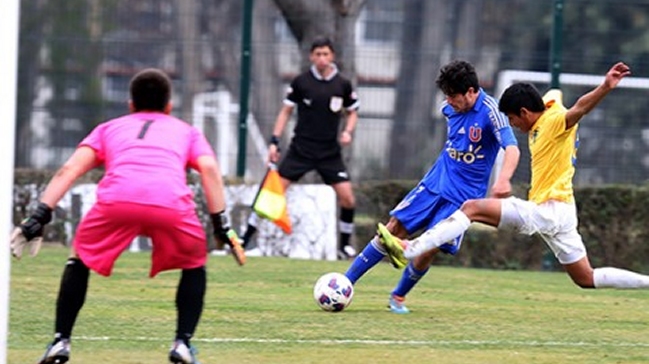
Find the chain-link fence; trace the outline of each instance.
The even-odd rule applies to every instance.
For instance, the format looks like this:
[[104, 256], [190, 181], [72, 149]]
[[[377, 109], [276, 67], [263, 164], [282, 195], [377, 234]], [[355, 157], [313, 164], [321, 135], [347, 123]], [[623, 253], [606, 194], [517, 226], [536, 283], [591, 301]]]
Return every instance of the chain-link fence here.
[[[17, 128], [17, 167], [56, 168], [68, 157], [82, 137], [100, 122], [127, 112], [128, 82], [134, 73], [145, 67], [160, 67], [170, 74], [174, 82], [174, 114], [202, 129], [216, 150], [225, 175], [235, 176], [237, 169], [240, 97], [241, 85], [250, 84], [250, 115], [247, 122], [246, 179], [255, 182], [263, 175], [266, 146], [287, 85], [308, 63], [303, 56], [314, 35], [328, 35], [336, 41], [338, 62], [344, 75], [353, 79], [361, 100], [360, 118], [353, 145], [345, 151], [354, 181], [390, 178], [417, 179], [427, 170], [442, 149], [447, 125], [437, 111], [443, 98], [433, 83], [440, 65], [459, 57], [475, 64], [485, 90], [497, 97], [508, 71], [546, 72], [549, 67], [554, 2], [529, 0], [410, 0], [304, 1], [256, 0], [252, 9], [251, 80], [241, 79], [242, 20], [246, 10], [241, 0], [69, 0], [62, 2], [23, 0], [21, 4], [18, 123]], [[637, 79], [632, 86], [617, 89], [582, 123], [578, 171], [575, 184], [642, 183], [649, 167], [649, 131], [643, 119], [649, 112], [649, 83], [641, 79], [649, 75], [649, 0], [564, 0], [561, 65], [564, 73], [602, 76], [614, 61], [627, 61]], [[565, 101], [568, 106], [592, 86], [584, 77], [584, 83], [564, 83]], [[518, 135], [524, 155], [515, 180], [527, 181], [526, 136]], [[529, 73], [529, 79], [544, 91], [551, 77]], [[291, 123], [281, 140], [284, 147], [291, 137]]]

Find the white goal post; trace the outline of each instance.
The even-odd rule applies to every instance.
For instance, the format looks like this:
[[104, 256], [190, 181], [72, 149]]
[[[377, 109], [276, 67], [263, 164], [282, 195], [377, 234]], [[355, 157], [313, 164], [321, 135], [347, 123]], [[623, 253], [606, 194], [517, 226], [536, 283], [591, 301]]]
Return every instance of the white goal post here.
[[2, 0], [0, 7], [1, 13], [5, 14], [4, 21], [0, 28], [0, 44], [2, 44], [5, 55], [3, 67], [0, 71], [0, 144], [4, 147], [0, 162], [0, 222], [1, 226], [0, 233], [3, 238], [4, 243], [0, 249], [0, 364], [7, 364], [9, 304], [10, 266], [10, 253], [8, 239], [12, 226], [12, 215], [15, 131], [17, 82], [18, 46], [19, 14], [19, 0]]

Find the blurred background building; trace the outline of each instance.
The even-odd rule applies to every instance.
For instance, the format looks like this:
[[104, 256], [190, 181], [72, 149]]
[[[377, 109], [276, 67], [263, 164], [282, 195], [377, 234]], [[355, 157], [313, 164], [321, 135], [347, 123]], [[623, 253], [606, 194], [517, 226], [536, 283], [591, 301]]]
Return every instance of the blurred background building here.
[[[325, 35], [335, 40], [339, 66], [344, 74], [354, 80], [361, 100], [360, 118], [353, 146], [345, 151], [354, 181], [381, 179], [418, 179], [430, 166], [442, 148], [446, 132], [445, 122], [437, 111], [443, 98], [434, 83], [440, 65], [459, 57], [475, 64], [484, 89], [498, 98], [505, 71], [548, 72], [553, 14], [552, 1], [518, 0], [330, 0], [135, 0], [22, 0], [21, 5], [16, 167], [56, 169], [71, 153], [79, 141], [97, 124], [127, 112], [128, 82], [137, 71], [147, 67], [162, 67], [174, 81], [174, 113], [202, 130], [217, 151], [225, 176], [236, 177], [239, 160], [239, 116], [241, 88], [250, 86], [245, 155], [245, 180], [255, 182], [263, 176], [266, 147], [287, 83], [308, 65], [307, 50], [314, 36]], [[564, 0], [562, 67], [564, 73], [602, 76], [613, 62], [623, 60], [630, 65], [637, 82], [612, 94], [581, 123], [577, 185], [612, 183], [643, 183], [649, 173], [649, 124], [643, 118], [649, 114], [649, 83], [642, 80], [649, 75], [649, 0]], [[250, 79], [241, 78], [243, 21], [248, 10], [252, 17]], [[563, 84], [565, 103], [571, 104], [592, 85]], [[529, 176], [525, 136], [518, 134], [524, 156], [514, 181], [525, 182]], [[542, 92], [548, 88], [550, 78], [533, 81]], [[286, 145], [292, 132], [290, 126], [281, 141]]]

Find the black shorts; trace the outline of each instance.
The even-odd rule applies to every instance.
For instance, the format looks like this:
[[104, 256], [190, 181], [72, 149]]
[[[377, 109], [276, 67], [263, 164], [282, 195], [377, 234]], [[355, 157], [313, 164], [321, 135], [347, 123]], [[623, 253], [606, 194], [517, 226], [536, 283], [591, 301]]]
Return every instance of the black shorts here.
[[309, 158], [302, 156], [292, 148], [289, 148], [289, 151], [279, 165], [278, 170], [280, 176], [296, 183], [303, 175], [312, 170], [316, 170], [325, 184], [330, 185], [351, 180], [342, 159], [342, 154], [340, 153], [321, 159]]

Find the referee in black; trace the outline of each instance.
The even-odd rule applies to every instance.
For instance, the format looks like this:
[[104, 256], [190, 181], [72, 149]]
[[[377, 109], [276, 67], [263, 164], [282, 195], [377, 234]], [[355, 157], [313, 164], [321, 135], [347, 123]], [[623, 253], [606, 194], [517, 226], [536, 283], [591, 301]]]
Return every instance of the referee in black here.
[[[340, 243], [337, 254], [341, 260], [357, 255], [355, 249], [349, 244], [354, 225], [355, 199], [348, 172], [342, 158], [341, 147], [351, 144], [358, 117], [359, 100], [349, 80], [341, 76], [334, 61], [335, 53], [332, 41], [327, 38], [318, 38], [312, 43], [310, 51], [311, 66], [309, 70], [296, 77], [291, 83], [281, 109], [275, 123], [269, 146], [269, 161], [277, 164], [280, 154], [278, 146], [285, 127], [296, 105], [298, 116], [292, 139], [287, 152], [278, 167], [284, 188], [297, 181], [306, 173], [316, 169], [324, 182], [335, 190], [340, 208], [339, 221]], [[258, 219], [257, 215], [253, 213], [243, 237], [245, 247], [255, 233]], [[345, 114], [346, 120], [339, 136], [341, 118]]]

